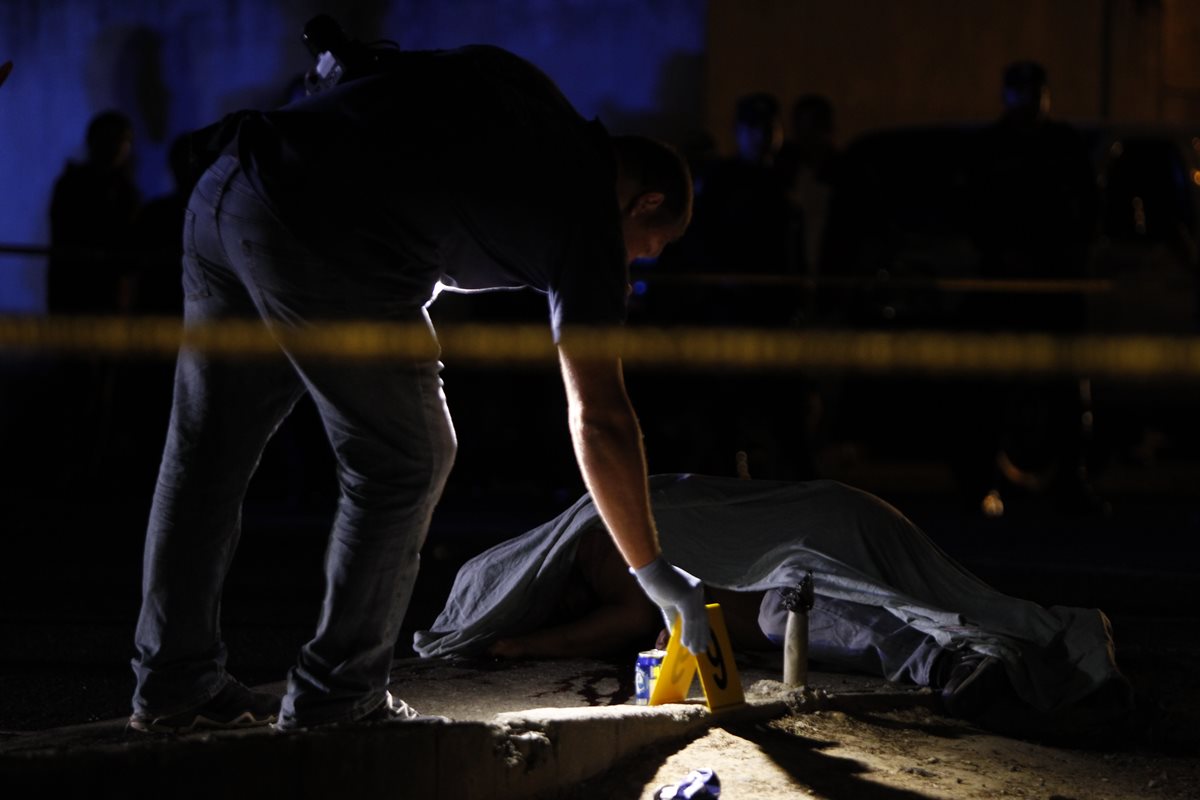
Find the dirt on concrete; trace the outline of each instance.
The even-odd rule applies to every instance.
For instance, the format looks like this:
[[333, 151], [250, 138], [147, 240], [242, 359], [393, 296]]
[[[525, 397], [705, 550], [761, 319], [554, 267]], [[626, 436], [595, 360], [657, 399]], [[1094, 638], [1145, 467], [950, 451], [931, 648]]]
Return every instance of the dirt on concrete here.
[[916, 800], [921, 797], [954, 800], [990, 800], [997, 797], [1038, 798], [1045, 800], [1129, 800], [1147, 798], [1200, 798], [1200, 760], [1194, 755], [1135, 750], [1102, 752], [1047, 745], [988, 733], [964, 721], [942, 717], [919, 707], [902, 711], [859, 713], [824, 711], [786, 717], [769, 723], [716, 727], [684, 746], [655, 748], [638, 755], [603, 777], [577, 787], [565, 796], [574, 800], [593, 797], [653, 798], [657, 788], [680, 781], [692, 770], [707, 767], [719, 776], [723, 800], [805, 800], [809, 798], [853, 798], [857, 800]]
[[1200, 800], [1200, 686], [1195, 677], [1200, 654], [1189, 632], [1197, 630], [1195, 617], [1168, 619], [1119, 620], [1123, 633], [1120, 663], [1133, 688], [1138, 708], [1133, 717], [1108, 727], [1077, 725], [1071, 734], [1036, 728], [1005, 736], [976, 724], [939, 715], [930, 706], [914, 705], [895, 710], [844, 705], [842, 710], [823, 709], [753, 724], [718, 725], [690, 742], [649, 749], [563, 796], [571, 800], [597, 797], [652, 798], [659, 787], [679, 782], [693, 770], [706, 767], [715, 771], [721, 782], [723, 800], [846, 800], [991, 800], [995, 798], [1036, 798], [1040, 800]]

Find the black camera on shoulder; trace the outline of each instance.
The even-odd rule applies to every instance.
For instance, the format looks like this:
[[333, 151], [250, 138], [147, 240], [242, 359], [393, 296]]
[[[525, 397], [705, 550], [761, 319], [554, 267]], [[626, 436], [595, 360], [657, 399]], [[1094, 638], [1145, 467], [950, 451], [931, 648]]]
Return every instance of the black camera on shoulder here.
[[340, 24], [328, 15], [319, 15], [308, 21], [304, 27], [302, 38], [308, 50], [317, 61], [305, 76], [305, 91], [310, 95], [326, 90], [342, 82], [387, 71], [395, 57], [399, 54], [399, 44], [388, 40], [366, 43], [349, 37]]

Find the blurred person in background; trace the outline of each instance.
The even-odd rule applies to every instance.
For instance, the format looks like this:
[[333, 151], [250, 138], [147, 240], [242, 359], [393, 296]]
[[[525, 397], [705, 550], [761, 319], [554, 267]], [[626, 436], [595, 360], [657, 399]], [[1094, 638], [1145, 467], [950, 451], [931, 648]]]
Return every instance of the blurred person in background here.
[[[1034, 61], [1019, 61], [1005, 68], [1002, 87], [1003, 113], [997, 121], [980, 132], [968, 178], [972, 234], [979, 255], [981, 277], [991, 279], [1084, 279], [1090, 276], [1090, 256], [1098, 225], [1098, 192], [1086, 142], [1074, 127], [1050, 118], [1051, 92], [1045, 68]], [[1091, 489], [1085, 462], [1085, 446], [1091, 434], [1090, 389], [1088, 381], [1068, 377], [1014, 382], [1003, 389], [984, 387], [976, 395], [977, 423], [983, 437], [971, 437], [980, 449], [974, 460], [986, 485], [985, 512], [1000, 511], [1004, 494], [1050, 494], [1065, 511], [1107, 511], [1107, 507]], [[966, 318], [986, 330], [1079, 334], [1087, 326], [1084, 294], [1041, 291], [979, 293], [968, 299]]]

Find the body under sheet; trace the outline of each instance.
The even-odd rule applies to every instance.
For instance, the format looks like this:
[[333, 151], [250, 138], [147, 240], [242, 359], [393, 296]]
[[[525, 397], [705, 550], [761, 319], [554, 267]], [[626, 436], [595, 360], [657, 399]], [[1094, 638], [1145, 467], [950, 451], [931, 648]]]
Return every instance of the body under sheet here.
[[[1067, 707], [1114, 683], [1124, 683], [1115, 663], [1109, 622], [1100, 610], [1054, 606], [1048, 608], [1000, 593], [965, 570], [901, 513], [875, 496], [834, 481], [795, 483], [741, 480], [682, 474], [651, 476], [651, 498], [663, 552], [668, 560], [714, 587], [748, 592], [795, 586], [811, 569], [816, 595], [881, 608], [950, 649], [967, 648], [1000, 658], [1018, 695], [1034, 709], [1047, 712]], [[536, 629], [547, 621], [568, 577], [580, 534], [603, 523], [587, 494], [558, 517], [469, 561], [459, 572], [448, 600], [431, 629], [415, 634], [415, 649], [421, 656], [478, 655], [497, 637]]]

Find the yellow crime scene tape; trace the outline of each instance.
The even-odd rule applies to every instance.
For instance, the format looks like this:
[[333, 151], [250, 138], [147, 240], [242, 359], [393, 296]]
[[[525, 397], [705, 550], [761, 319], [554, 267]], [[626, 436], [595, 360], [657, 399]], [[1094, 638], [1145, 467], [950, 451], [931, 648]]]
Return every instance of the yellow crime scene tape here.
[[[1200, 377], [1200, 336], [1051, 335], [1047, 334], [917, 331], [776, 330], [712, 328], [651, 328], [632, 326], [573, 330], [566, 341], [578, 357], [621, 357], [627, 365], [681, 369], [812, 370], [963, 375], [1067, 374], [1145, 379], [1192, 379]], [[251, 358], [278, 353], [281, 346], [297, 354], [343, 359], [429, 359], [439, 355], [423, 325], [362, 321], [325, 323], [301, 328], [268, 328], [256, 320], [227, 320], [184, 328], [178, 320], [164, 318], [0, 316], [0, 354], [83, 354], [107, 357], [170, 357], [182, 346], [229, 358]], [[523, 365], [553, 364], [558, 355], [546, 325], [452, 324], [437, 331], [446, 361]]]
[[1029, 279], [949, 278], [894, 276], [884, 270], [873, 276], [827, 275], [813, 277], [800, 275], [732, 272], [716, 273], [640, 273], [635, 276], [657, 285], [678, 286], [731, 286], [818, 289], [854, 289], [868, 291], [889, 289], [900, 290], [927, 290], [951, 293], [1088, 295], [1109, 293], [1115, 290], [1117, 283], [1108, 279]]

